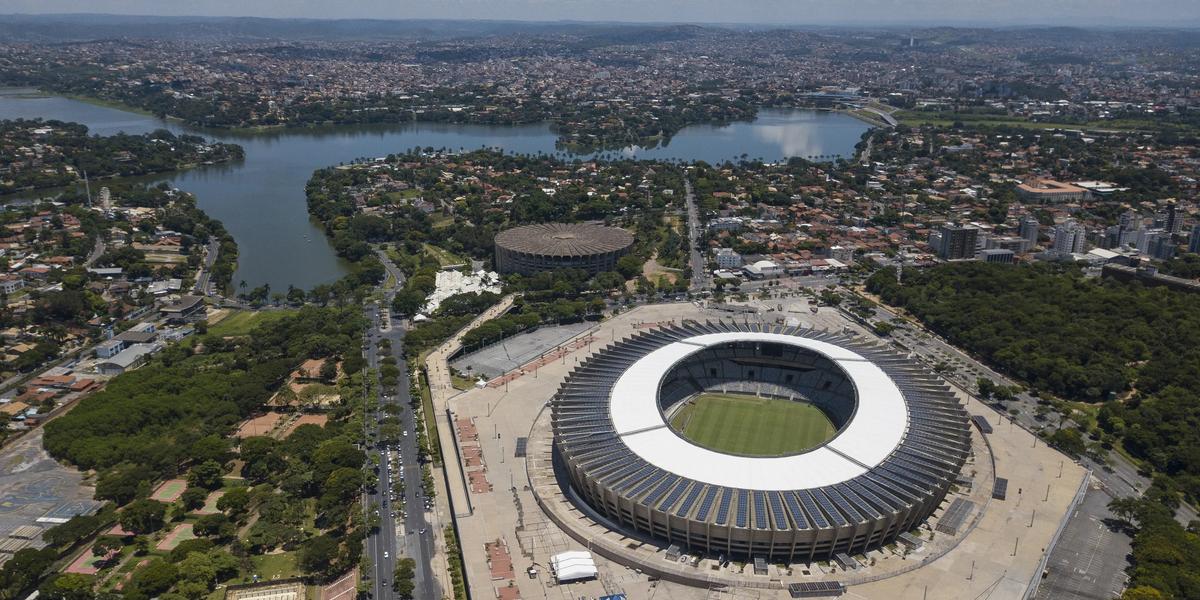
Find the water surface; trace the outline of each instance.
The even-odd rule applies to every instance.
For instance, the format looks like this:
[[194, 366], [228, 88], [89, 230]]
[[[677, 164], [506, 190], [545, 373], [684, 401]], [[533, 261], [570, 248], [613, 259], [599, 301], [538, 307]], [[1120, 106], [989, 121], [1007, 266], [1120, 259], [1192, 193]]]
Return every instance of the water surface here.
[[[322, 167], [422, 147], [468, 150], [489, 147], [517, 153], [555, 153], [556, 136], [546, 124], [503, 126], [446, 124], [346, 125], [249, 132], [196, 129], [175, 122], [64, 97], [42, 95], [30, 90], [0, 90], [0, 119], [41, 118], [84, 123], [93, 134], [142, 133], [164, 128], [176, 133], [197, 133], [216, 140], [241, 144], [245, 150], [244, 162], [204, 167], [154, 178], [195, 194], [201, 208], [224, 223], [239, 245], [239, 263], [233, 284], [243, 281], [252, 288], [268, 282], [273, 290], [284, 290], [290, 285], [306, 289], [335, 280], [346, 273], [346, 264], [335, 256], [320, 227], [308, 217], [303, 187], [314, 170]], [[652, 159], [719, 162], [747, 157], [773, 161], [789, 157], [850, 156], [868, 125], [847, 115], [827, 112], [763, 110], [754, 122], [735, 123], [727, 126], [696, 125], [681, 130], [667, 145], [648, 149], [634, 148], [601, 154]]]

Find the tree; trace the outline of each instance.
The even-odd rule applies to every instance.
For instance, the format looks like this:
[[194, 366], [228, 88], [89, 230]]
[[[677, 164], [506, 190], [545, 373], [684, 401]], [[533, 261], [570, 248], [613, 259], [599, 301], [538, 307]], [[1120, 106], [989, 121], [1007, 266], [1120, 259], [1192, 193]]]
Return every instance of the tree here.
[[980, 398], [986, 399], [991, 398], [997, 389], [996, 384], [988, 378], [982, 377], [977, 379], [977, 386]]
[[212, 549], [215, 545], [213, 541], [202, 538], [195, 538], [181, 541], [177, 547], [172, 549], [167, 558], [168, 562], [178, 563], [184, 559], [190, 554], [195, 553], [205, 553]]
[[146, 482], [156, 479], [154, 472], [146, 466], [129, 463], [122, 463], [103, 473], [97, 479], [95, 498], [103, 500], [111, 500], [119, 505], [127, 504], [139, 495], [143, 495], [149, 491]]
[[245, 487], [237, 487], [227, 490], [225, 493], [216, 503], [216, 507], [230, 516], [235, 518], [243, 514], [246, 510], [250, 501], [250, 495], [249, 490]]
[[335, 358], [332, 357], [325, 360], [322, 365], [320, 371], [320, 378], [325, 381], [332, 382], [337, 376], [337, 366]]
[[166, 505], [158, 501], [147, 499], [141, 499], [131, 503], [122, 510], [119, 517], [119, 521], [124, 530], [137, 534], [146, 534], [159, 530], [163, 525]]
[[92, 590], [95, 583], [95, 576], [73, 573], [63, 573], [47, 579], [38, 589], [39, 598], [45, 598], [49, 600], [90, 600], [95, 597]]
[[52, 545], [60, 548], [73, 545], [78, 542], [91, 536], [104, 524], [98, 516], [88, 515], [77, 515], [66, 522], [55, 526], [42, 533], [43, 540]]
[[643, 261], [635, 255], [630, 254], [622, 257], [617, 261], [616, 270], [619, 274], [627, 280], [633, 278], [642, 273], [643, 265]]
[[105, 535], [97, 538], [92, 547], [92, 555], [98, 557], [104, 557], [114, 551], [120, 550], [123, 546], [123, 540], [117, 536]]
[[223, 482], [222, 477], [224, 473], [224, 469], [221, 464], [212, 460], [208, 460], [197, 465], [190, 470], [187, 477], [188, 485], [200, 487], [210, 490], [214, 490], [220, 487]]
[[199, 509], [204, 505], [209, 494], [209, 491], [203, 488], [194, 487], [190, 487], [185, 490], [181, 496], [181, 500], [182, 504], [186, 510], [191, 511]]
[[193, 443], [189, 450], [189, 455], [193, 462], [198, 464], [210, 461], [223, 464], [229, 460], [229, 443], [224, 437], [214, 434], [202, 438]]
[[1167, 600], [1167, 596], [1160, 591], [1150, 586], [1138, 586], [1127, 589], [1121, 596], [1119, 600]]
[[229, 538], [236, 534], [236, 529], [233, 524], [224, 514], [214, 514], [210, 515], [204, 515], [197, 519], [193, 526], [193, 531], [197, 536], [210, 537], [222, 539]]
[[133, 575], [131, 582], [137, 591], [148, 597], [155, 597], [170, 589], [179, 578], [179, 572], [176, 566], [160, 559], [156, 559]]
[[41, 577], [53, 564], [57, 557], [57, 552], [53, 549], [48, 547], [40, 550], [26, 548], [18, 551], [0, 569], [0, 592], [9, 598], [24, 596], [23, 592], [29, 592]]
[[302, 570], [310, 575], [323, 575], [330, 572], [339, 552], [339, 544], [326, 533], [312, 538], [303, 543], [299, 549], [298, 564]]

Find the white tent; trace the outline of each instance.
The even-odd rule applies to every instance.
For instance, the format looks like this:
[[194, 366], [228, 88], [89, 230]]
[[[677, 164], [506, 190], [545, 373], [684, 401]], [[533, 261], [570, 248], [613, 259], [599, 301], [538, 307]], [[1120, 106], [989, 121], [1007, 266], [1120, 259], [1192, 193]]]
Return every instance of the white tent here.
[[561, 583], [571, 581], [596, 577], [598, 573], [596, 564], [590, 552], [579, 550], [563, 552], [553, 556], [550, 562], [557, 581]]

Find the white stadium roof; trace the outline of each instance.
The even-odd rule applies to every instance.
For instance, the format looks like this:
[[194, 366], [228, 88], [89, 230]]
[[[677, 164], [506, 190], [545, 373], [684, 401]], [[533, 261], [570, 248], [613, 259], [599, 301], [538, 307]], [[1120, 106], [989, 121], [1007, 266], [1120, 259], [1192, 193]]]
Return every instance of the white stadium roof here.
[[[650, 353], [630, 366], [613, 386], [610, 402], [610, 416], [616, 432], [630, 449], [644, 460], [669, 472], [701, 482], [733, 488], [764, 490], [790, 490], [822, 487], [849, 480], [880, 464], [901, 442], [907, 427], [907, 409], [902, 392], [884, 371], [861, 355], [842, 347], [815, 339], [764, 332], [726, 332], [695, 336], [671, 343]], [[658, 392], [662, 379], [680, 361], [709, 347], [734, 342], [768, 342], [800, 347], [821, 354], [844, 371], [856, 390], [857, 407], [853, 416], [833, 440], [810, 451], [784, 457], [749, 457], [726, 454], [699, 447], [676, 434], [669, 426], [658, 404]]]

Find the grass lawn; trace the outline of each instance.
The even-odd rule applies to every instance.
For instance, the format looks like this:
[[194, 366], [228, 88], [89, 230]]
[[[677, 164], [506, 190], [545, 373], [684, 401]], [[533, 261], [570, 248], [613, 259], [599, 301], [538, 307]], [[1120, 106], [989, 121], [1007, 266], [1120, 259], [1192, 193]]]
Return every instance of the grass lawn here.
[[215, 335], [224, 336], [234, 336], [247, 335], [257, 325], [282, 319], [291, 315], [296, 311], [285, 309], [280, 310], [262, 311], [242, 310], [236, 311], [209, 327], [208, 332]]
[[431, 256], [438, 261], [441, 267], [446, 267], [452, 265], [458, 265], [467, 264], [468, 261], [442, 248], [426, 243], [424, 246], [425, 251]]
[[297, 560], [295, 553], [289, 552], [256, 556], [250, 558], [255, 568], [253, 574], [258, 574], [261, 580], [283, 579], [300, 575], [296, 564]]
[[461, 390], [470, 390], [474, 389], [476, 380], [458, 375], [452, 375], [451, 377], [453, 388]]
[[[431, 459], [435, 467], [440, 467], [442, 461], [439, 434], [434, 418], [435, 413], [426, 374], [422, 373], [419, 387], [422, 408], [421, 423], [426, 432]], [[422, 365], [424, 361], [424, 354], [421, 358]]]
[[677, 412], [672, 419], [672, 426], [696, 444], [716, 451], [747, 455], [767, 456], [797, 453], [823, 443], [833, 435], [835, 428], [823, 411], [811, 404], [780, 399], [760, 398], [743, 394], [701, 394]]

